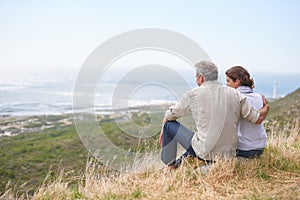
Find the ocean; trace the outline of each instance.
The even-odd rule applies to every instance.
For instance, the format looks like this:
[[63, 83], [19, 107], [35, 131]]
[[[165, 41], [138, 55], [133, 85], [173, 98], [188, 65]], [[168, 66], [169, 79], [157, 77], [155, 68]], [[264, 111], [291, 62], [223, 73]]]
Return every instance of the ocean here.
[[[58, 70], [60, 69], [49, 72], [41, 71], [43, 72], [13, 73], [2, 73], [0, 76], [0, 115], [22, 116], [41, 115], [55, 115], [73, 113], [73, 99], [74, 87], [78, 71], [76, 70]], [[128, 99], [124, 99], [128, 102], [128, 106], [139, 106], [152, 104], [175, 103], [183, 95], [187, 88], [191, 88], [196, 87], [194, 76], [194, 71], [186, 71], [181, 74], [186, 82], [178, 82], [171, 77], [165, 76], [165, 81], [169, 83], [168, 85], [155, 83], [150, 80], [139, 82], [139, 79], [126, 80], [122, 82], [111, 76], [100, 81], [94, 94], [95, 104], [94, 108], [97, 113], [109, 113], [112, 108], [112, 102], [117, 87], [122, 84], [123, 88], [131, 88], [128, 92], [130, 94]], [[277, 97], [283, 97], [300, 87], [300, 81], [299, 74], [283, 74], [271, 73], [267, 74], [261, 73], [252, 74], [255, 81], [255, 92], [264, 94], [267, 97], [272, 97], [274, 81], [277, 81]], [[225, 75], [220, 79], [225, 85]], [[121, 75], [114, 77], [123, 77]]]

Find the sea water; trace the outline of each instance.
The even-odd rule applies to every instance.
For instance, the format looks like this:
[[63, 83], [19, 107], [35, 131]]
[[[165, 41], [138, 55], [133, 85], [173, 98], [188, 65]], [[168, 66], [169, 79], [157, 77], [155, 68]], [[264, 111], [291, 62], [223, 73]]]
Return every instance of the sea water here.
[[[73, 101], [74, 87], [79, 70], [58, 70], [52, 70], [51, 73], [42, 71], [25, 73], [4, 73], [0, 74], [0, 115], [35, 115], [64, 114], [74, 112], [73, 107]], [[179, 82], [170, 77], [166, 74], [162, 74], [169, 84], [168, 88], [164, 87], [156, 83], [150, 83], [145, 85], [145, 80], [139, 83], [139, 79], [133, 77], [131, 81], [120, 82], [113, 77], [100, 80], [94, 94], [94, 102], [95, 112], [102, 113], [110, 112], [113, 106], [112, 103], [115, 96], [114, 92], [120, 83], [126, 88], [138, 88], [134, 91], [128, 91], [130, 98], [126, 99], [128, 106], [139, 106], [153, 104], [161, 104], [165, 102], [174, 103], [179, 100], [186, 90], [188, 88], [196, 87], [194, 75], [194, 70], [189, 70], [181, 74], [187, 82]], [[267, 97], [272, 97], [273, 91], [274, 81], [277, 81], [277, 97], [283, 97], [300, 87], [300, 78], [299, 73], [282, 74], [278, 73], [252, 73], [255, 83], [255, 92], [264, 94]], [[225, 75], [221, 75], [220, 81], [225, 85]], [[173, 91], [179, 91], [175, 95]]]

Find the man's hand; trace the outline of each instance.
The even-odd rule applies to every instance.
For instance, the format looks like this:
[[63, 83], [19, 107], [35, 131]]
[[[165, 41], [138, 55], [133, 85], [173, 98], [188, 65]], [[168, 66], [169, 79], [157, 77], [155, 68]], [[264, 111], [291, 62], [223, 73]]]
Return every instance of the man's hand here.
[[264, 95], [262, 95], [263, 103], [263, 108], [262, 108], [259, 110], [260, 114], [260, 115], [257, 121], [256, 120], [256, 124], [260, 124], [266, 117], [269, 110], [269, 105], [267, 100]]
[[263, 106], [268, 105], [268, 102], [266, 98], [263, 94], [261, 94], [263, 101]]
[[164, 117], [163, 120], [162, 124], [163, 122], [163, 125], [167, 122], [169, 121], [167, 117]]

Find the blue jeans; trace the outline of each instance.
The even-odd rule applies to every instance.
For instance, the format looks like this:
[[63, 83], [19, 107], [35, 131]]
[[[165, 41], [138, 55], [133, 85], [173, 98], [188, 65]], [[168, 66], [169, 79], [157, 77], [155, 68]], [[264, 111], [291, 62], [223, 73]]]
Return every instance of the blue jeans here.
[[259, 158], [263, 153], [264, 149], [246, 150], [248, 151], [246, 151], [237, 149], [237, 156], [248, 158]]
[[165, 164], [169, 164], [175, 161], [176, 160], [177, 150], [177, 145], [178, 143], [187, 150], [187, 154], [186, 152], [185, 155], [190, 155], [196, 158], [196, 154], [193, 149], [191, 145], [192, 138], [194, 134], [194, 132], [193, 132], [182, 125], [179, 122], [175, 121], [170, 121], [166, 123], [165, 124], [163, 128], [163, 139], [162, 146], [161, 159]]

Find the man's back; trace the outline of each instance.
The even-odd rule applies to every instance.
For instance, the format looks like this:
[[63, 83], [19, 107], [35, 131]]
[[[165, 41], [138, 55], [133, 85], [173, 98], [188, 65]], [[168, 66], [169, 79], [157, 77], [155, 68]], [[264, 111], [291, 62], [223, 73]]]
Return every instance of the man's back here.
[[231, 157], [235, 156], [236, 149], [238, 138], [237, 139], [238, 126], [238, 122], [241, 115], [254, 122], [258, 119], [258, 113], [254, 111], [244, 97], [236, 90], [222, 85], [216, 81], [209, 81], [187, 93], [188, 99], [190, 99], [190, 106], [197, 129], [197, 131], [192, 140], [192, 145], [197, 155], [206, 160], [213, 160], [215, 156], [227, 157]]

